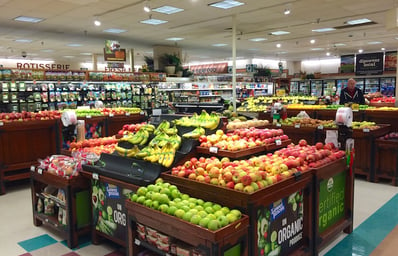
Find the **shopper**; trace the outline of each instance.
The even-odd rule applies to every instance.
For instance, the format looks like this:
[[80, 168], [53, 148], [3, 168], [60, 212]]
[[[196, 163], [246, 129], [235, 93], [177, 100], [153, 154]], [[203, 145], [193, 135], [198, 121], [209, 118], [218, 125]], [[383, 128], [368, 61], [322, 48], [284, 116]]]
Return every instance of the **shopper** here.
[[350, 78], [347, 83], [347, 87], [342, 90], [340, 96], [340, 105], [345, 105], [343, 104], [350, 103], [365, 104], [365, 99], [362, 91], [358, 88], [356, 88], [356, 81], [352, 78]]

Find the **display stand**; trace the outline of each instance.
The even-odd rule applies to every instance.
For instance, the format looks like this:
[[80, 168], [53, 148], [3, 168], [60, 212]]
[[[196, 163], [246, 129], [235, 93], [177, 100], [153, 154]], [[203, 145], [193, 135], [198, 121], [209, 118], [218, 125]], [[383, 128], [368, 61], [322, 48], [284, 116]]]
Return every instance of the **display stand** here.
[[301, 111], [305, 111], [308, 115], [311, 118], [315, 118], [316, 116], [316, 111], [311, 109], [307, 109], [303, 110], [299, 109], [289, 109], [288, 107], [287, 112], [287, 116], [290, 117], [296, 117]]
[[353, 222], [354, 178], [346, 164], [346, 158], [340, 159], [332, 163], [312, 170], [314, 177], [314, 208], [313, 206], [314, 214], [314, 225], [314, 239], [315, 243], [313, 255], [318, 255], [319, 251], [328, 245], [340, 232], [351, 233], [353, 230]]
[[309, 145], [315, 145], [315, 144], [317, 140], [317, 132], [318, 128], [316, 127], [309, 127], [291, 126], [276, 124], [278, 125], [273, 125], [268, 128], [273, 129], [282, 129], [283, 131], [289, 138], [294, 144], [298, 144], [301, 139], [305, 139]]
[[128, 210], [128, 234], [129, 256], [134, 256], [138, 255], [141, 246], [159, 253], [159, 255], [172, 255], [161, 251], [155, 247], [138, 238], [136, 225], [138, 223], [159, 231], [167, 235], [200, 249], [210, 256], [222, 256], [228, 250], [234, 247], [238, 248], [238, 253], [232, 255], [248, 256], [248, 239], [249, 219], [247, 215], [242, 215], [242, 218], [216, 231], [212, 231], [170, 215], [166, 214], [127, 200], [126, 207]]
[[[33, 222], [35, 226], [39, 226], [45, 224], [58, 231], [64, 236], [66, 237], [68, 248], [74, 248], [78, 246], [78, 239], [81, 235], [90, 234], [90, 221], [89, 204], [90, 200], [89, 193], [89, 182], [81, 176], [70, 177], [70, 179], [58, 176], [36, 168], [32, 165], [31, 180], [32, 208], [33, 212]], [[54, 202], [54, 206], [55, 210], [53, 215], [47, 215], [44, 213], [39, 211], [40, 206], [38, 204], [38, 200], [48, 200]], [[46, 193], [45, 188], [48, 186], [58, 189], [62, 189], [65, 193], [65, 201], [61, 200], [55, 195]], [[66, 214], [66, 224], [59, 223], [58, 215], [62, 209]]]
[[117, 115], [113, 116], [109, 115], [106, 120], [105, 127], [105, 135], [107, 136], [111, 136], [115, 135], [119, 132], [118, 131], [122, 129], [123, 125], [128, 124], [133, 124], [142, 122], [145, 119], [143, 115], [137, 114], [127, 114], [125, 115]]
[[398, 131], [398, 118], [397, 111], [379, 110], [372, 110], [370, 109], [365, 111], [365, 117], [367, 121], [372, 121], [377, 123], [386, 124], [390, 124], [391, 126], [391, 131]]
[[[315, 111], [315, 116], [314, 118], [321, 120], [335, 120], [336, 116], [337, 109], [319, 109]], [[360, 122], [365, 120], [365, 111], [361, 110], [357, 111], [353, 111], [353, 121], [357, 121]]]
[[375, 182], [379, 182], [382, 179], [390, 180], [393, 186], [398, 186], [398, 140], [385, 140], [379, 138], [375, 140], [375, 159], [374, 163], [375, 177]]
[[[251, 194], [193, 180], [172, 175], [169, 171], [160, 175], [167, 182], [177, 185], [181, 192], [189, 194], [191, 196], [218, 203], [231, 208], [238, 208], [250, 217], [249, 242], [249, 254], [254, 256], [261, 255], [261, 251], [273, 248], [277, 251], [279, 246], [280, 255], [311, 255], [313, 250], [312, 235], [313, 230], [312, 175], [313, 174], [309, 171], [303, 173], [299, 173], [277, 183], [262, 189], [258, 190]], [[288, 239], [284, 239], [277, 234], [284, 231], [283, 229], [292, 224], [300, 227], [296, 234], [291, 234]], [[271, 239], [275, 231], [276, 235], [280, 239], [277, 245]], [[273, 218], [269, 219], [272, 211], [274, 213]], [[278, 211], [283, 208], [283, 213]], [[267, 225], [261, 223], [268, 223]]]
[[38, 120], [36, 121], [1, 123], [0, 128], [0, 195], [6, 193], [5, 184], [6, 181], [12, 181], [24, 179], [28, 179], [30, 176], [28, 169], [32, 165], [37, 164], [37, 159], [47, 157], [45, 156], [56, 154], [59, 148], [58, 131], [58, 120]]

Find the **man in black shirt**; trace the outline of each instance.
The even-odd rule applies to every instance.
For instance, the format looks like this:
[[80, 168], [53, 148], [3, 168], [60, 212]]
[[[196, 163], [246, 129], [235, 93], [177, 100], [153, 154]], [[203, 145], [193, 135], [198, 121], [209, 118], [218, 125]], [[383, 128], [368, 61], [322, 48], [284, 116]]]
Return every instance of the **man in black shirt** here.
[[347, 103], [356, 103], [361, 105], [365, 104], [365, 99], [363, 93], [360, 89], [356, 88], [356, 81], [352, 78], [350, 78], [347, 83], [347, 88], [345, 88], [341, 91], [340, 98], [340, 105], [343, 105]]

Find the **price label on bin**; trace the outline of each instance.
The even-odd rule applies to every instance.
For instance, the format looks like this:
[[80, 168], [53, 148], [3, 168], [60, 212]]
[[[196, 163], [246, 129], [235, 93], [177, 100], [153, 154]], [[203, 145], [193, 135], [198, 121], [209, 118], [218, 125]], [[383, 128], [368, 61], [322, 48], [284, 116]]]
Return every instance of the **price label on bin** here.
[[135, 244], [139, 246], [141, 243], [141, 242], [139, 239], [135, 239]]
[[99, 180], [99, 177], [98, 173], [92, 173], [92, 178], [95, 180]]
[[91, 117], [91, 115], [86, 115], [86, 119], [90, 119]]
[[317, 128], [320, 130], [323, 130], [323, 125], [319, 125]]
[[110, 112], [109, 117], [113, 117], [114, 115], [115, 114], [111, 113]]
[[364, 128], [363, 131], [365, 133], [369, 133], [370, 132], [369, 128]]
[[30, 168], [30, 169], [33, 173], [35, 170], [35, 166], [33, 164]]
[[281, 124], [279, 123], [276, 124], [277, 127], [281, 127]]
[[280, 139], [276, 139], [278, 140], [275, 140], [275, 144], [278, 146], [282, 145], [282, 141]]
[[0, 121], [0, 126], [3, 126], [4, 124], [4, 122], [2, 121]]
[[296, 128], [300, 128], [300, 124], [295, 124], [294, 127]]
[[128, 112], [125, 113], [126, 116], [130, 116], [130, 113]]
[[217, 154], [218, 152], [218, 147], [213, 147], [215, 146], [209, 148], [209, 152], [212, 153]]
[[41, 175], [43, 172], [44, 171], [40, 168], [38, 168], [37, 172]]

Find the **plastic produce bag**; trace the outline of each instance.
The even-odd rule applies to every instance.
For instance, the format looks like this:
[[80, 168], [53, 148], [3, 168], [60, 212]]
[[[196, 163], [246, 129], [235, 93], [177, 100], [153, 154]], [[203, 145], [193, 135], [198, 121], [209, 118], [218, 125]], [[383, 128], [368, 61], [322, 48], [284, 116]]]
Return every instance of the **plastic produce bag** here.
[[300, 111], [297, 115], [298, 118], [310, 118], [310, 116], [304, 111]]

